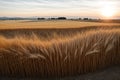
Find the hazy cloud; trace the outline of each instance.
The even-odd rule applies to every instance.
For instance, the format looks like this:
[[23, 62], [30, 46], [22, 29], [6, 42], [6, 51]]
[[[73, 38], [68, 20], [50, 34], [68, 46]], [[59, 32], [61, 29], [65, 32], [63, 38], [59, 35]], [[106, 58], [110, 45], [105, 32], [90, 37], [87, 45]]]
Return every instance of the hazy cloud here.
[[6, 13], [17, 13], [14, 15], [18, 15], [16, 14], [21, 13], [21, 16], [23, 12], [23, 17], [25, 12], [27, 14], [28, 12], [32, 12], [28, 14], [32, 14], [30, 15], [35, 14], [39, 13], [37, 14], [41, 15], [42, 13], [42, 16], [45, 12], [45, 14], [50, 13], [52, 14], [52, 11], [54, 15], [56, 11], [56, 16], [58, 11], [60, 15], [60, 11], [62, 15], [62, 13], [79, 13], [77, 14], [83, 13], [87, 11], [88, 11], [89, 14], [91, 10], [91, 15], [93, 10], [93, 12], [95, 11], [97, 12], [99, 8], [100, 8], [105, 5], [108, 4], [111, 6], [115, 6], [116, 8], [116, 10], [120, 10], [119, 6], [120, 7], [119, 3], [120, 5], [120, 0], [103, 0], [105, 1], [101, 0], [0, 0], [0, 14], [1, 12], [0, 16], [3, 12], [4, 14]]

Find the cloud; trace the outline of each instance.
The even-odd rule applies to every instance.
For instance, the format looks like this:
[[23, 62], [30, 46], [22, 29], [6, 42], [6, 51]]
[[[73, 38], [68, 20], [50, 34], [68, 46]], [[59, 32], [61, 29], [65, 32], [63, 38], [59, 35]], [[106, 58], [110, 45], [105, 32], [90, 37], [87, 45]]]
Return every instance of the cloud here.
[[[49, 13], [47, 14], [51, 13], [55, 14], [56, 13], [57, 15], [57, 11], [59, 14], [62, 13], [60, 14], [65, 13], [84, 13], [84, 12], [88, 13], [92, 12], [90, 13], [97, 12], [98, 10], [98, 9], [107, 4], [111, 5], [109, 6], [114, 6], [118, 7], [115, 9], [120, 10], [119, 6], [120, 7], [119, 3], [120, 5], [120, 0], [103, 0], [105, 1], [99, 0], [0, 0], [0, 12], [3, 13], [8, 13], [6, 12], [11, 13], [11, 12], [13, 13], [17, 13], [17, 12], [22, 14], [23, 13], [27, 13], [25, 14], [29, 13], [29, 14], [33, 13], [31, 14], [35, 13], [33, 14], [42, 13], [40, 14]], [[109, 3], [104, 3], [107, 2]]]
[[[11, 7], [15, 7], [13, 8], [17, 7], [16, 8], [20, 6], [21, 8], [24, 7], [26, 8], [26, 6], [30, 7], [31, 9], [31, 7], [35, 8], [39, 7], [37, 8], [54, 8], [52, 9], [56, 8], [60, 9], [58, 8], [64, 8], [62, 9], [67, 8], [94, 8], [102, 5], [99, 5], [100, 2], [104, 2], [105, 1], [97, 0], [68, 0], [70, 1], [66, 0], [0, 0], [0, 2], [1, 6], [6, 5], [5, 7], [9, 7], [7, 8]], [[115, 6], [116, 2], [118, 2], [116, 3], [120, 2], [120, 1], [116, 0], [109, 0], [109, 2], [113, 3]]]

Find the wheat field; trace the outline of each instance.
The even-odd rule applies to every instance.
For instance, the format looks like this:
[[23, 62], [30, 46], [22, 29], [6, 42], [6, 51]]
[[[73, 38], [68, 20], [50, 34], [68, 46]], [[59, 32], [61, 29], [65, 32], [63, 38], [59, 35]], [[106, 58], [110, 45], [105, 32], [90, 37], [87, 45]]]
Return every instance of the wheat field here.
[[67, 35], [62, 34], [61, 36], [56, 34], [52, 38], [43, 40], [41, 37], [33, 33], [31, 36], [17, 36], [17, 35], [11, 38], [1, 35], [0, 38], [0, 75], [3, 76], [10, 76], [14, 77], [18, 76], [27, 77], [58, 77], [69, 76], [78, 75], [90, 72], [93, 72], [100, 69], [103, 69], [110, 66], [115, 65], [119, 65], [120, 63], [120, 29], [118, 28], [111, 28], [106, 29], [100, 28], [102, 29], [96, 29], [88, 30], [84, 32], [78, 32], [74, 34], [70, 33]]
[[91, 22], [77, 21], [66, 20], [64, 21], [65, 20], [55, 21], [57, 20], [53, 21], [46, 21], [48, 20], [42, 21], [38, 21], [32, 20], [34, 21], [30, 20], [4, 20], [6, 21], [2, 20], [0, 22], [0, 29], [33, 29], [37, 28], [44, 29], [49, 29], [56, 28], [54, 29], [59, 29], [63, 28], [61, 29], [66, 28], [78, 28], [82, 27], [85, 28], [83, 27], [94, 26], [105, 26], [103, 27], [110, 26], [120, 26], [120, 24], [115, 22], [103, 23], [105, 22]]

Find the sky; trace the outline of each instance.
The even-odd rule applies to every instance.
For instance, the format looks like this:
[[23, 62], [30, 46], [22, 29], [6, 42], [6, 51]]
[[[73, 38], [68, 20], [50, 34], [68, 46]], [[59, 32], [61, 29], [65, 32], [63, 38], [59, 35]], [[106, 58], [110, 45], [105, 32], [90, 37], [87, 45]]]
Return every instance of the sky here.
[[17, 16], [21, 17], [25, 17], [42, 16], [73, 16], [90, 17], [105, 17], [105, 13], [106, 15], [113, 12], [112, 18], [116, 18], [120, 17], [120, 0], [0, 0], [0, 16], [19, 17]]

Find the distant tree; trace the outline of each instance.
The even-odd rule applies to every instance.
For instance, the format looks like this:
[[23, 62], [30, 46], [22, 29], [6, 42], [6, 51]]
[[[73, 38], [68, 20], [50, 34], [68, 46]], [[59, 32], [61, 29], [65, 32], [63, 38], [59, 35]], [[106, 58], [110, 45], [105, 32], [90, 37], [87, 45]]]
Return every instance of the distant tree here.
[[56, 18], [50, 18], [50, 20], [56, 20]]
[[37, 20], [45, 20], [45, 18], [37, 18]]
[[59, 17], [56, 19], [61, 20], [66, 20], [68, 18], [64, 17]]
[[89, 20], [89, 18], [85, 18], [82, 20]]
[[94, 20], [91, 18], [89, 18], [89, 20]]
[[82, 20], [82, 18], [79, 18], [79, 20]]

